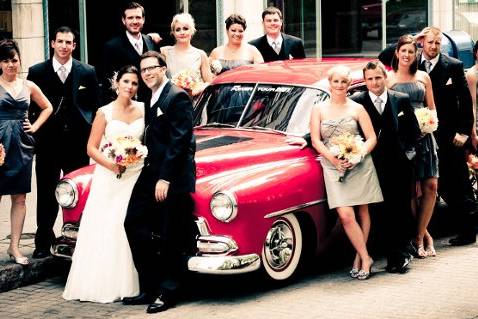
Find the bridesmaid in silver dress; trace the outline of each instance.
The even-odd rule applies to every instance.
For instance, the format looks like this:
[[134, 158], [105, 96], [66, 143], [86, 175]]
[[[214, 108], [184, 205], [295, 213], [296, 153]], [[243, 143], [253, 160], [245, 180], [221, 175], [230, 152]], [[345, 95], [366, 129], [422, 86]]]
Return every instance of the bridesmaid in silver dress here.
[[[357, 252], [350, 275], [354, 278], [365, 280], [370, 277], [373, 260], [369, 255], [366, 245], [370, 228], [370, 220], [368, 204], [383, 201], [378, 179], [370, 153], [376, 145], [377, 139], [369, 116], [363, 106], [347, 98], [347, 91], [351, 81], [349, 69], [343, 66], [336, 66], [329, 71], [329, 79], [331, 99], [314, 106], [311, 116], [310, 131], [313, 147], [322, 155], [321, 162], [323, 170], [329, 208], [336, 208], [338, 214], [346, 234]], [[365, 135], [365, 142], [361, 151], [362, 161], [357, 164], [353, 164], [343, 159], [338, 159], [330, 149], [330, 139], [344, 134], [359, 135], [359, 127]], [[354, 210], [357, 206], [360, 226], [356, 219]], [[341, 176], [345, 176], [341, 182]]]
[[[425, 134], [418, 142], [416, 146], [415, 169], [415, 177], [417, 182], [415, 195], [412, 201], [412, 208], [415, 213], [417, 221], [417, 231], [415, 242], [418, 257], [423, 258], [436, 255], [433, 243], [433, 239], [429, 233], [427, 228], [432, 216], [436, 200], [438, 184], [438, 163], [437, 146], [433, 134]], [[410, 35], [405, 35], [399, 38], [392, 65], [393, 71], [389, 73], [387, 85], [391, 89], [408, 94], [412, 105], [414, 109], [427, 107], [431, 110], [435, 110], [431, 79], [426, 72], [418, 70], [417, 53], [417, 46], [414, 37]]]
[[183, 70], [189, 69], [194, 72], [196, 72], [199, 78], [203, 81], [203, 85], [199, 86], [191, 92], [193, 97], [200, 94], [212, 79], [212, 74], [210, 70], [208, 57], [204, 51], [191, 45], [191, 40], [196, 31], [193, 17], [188, 12], [174, 15], [171, 25], [171, 33], [174, 37], [176, 42], [173, 46], [165, 46], [161, 47], [161, 53], [165, 56], [167, 65], [172, 77]]

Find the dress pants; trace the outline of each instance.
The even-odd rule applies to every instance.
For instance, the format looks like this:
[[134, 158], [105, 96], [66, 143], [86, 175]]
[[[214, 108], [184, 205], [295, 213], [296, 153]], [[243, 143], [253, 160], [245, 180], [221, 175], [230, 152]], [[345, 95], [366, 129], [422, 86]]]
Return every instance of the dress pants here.
[[77, 169], [85, 166], [89, 164], [89, 158], [86, 152], [86, 143], [87, 135], [81, 139], [66, 132], [59, 132], [56, 136], [52, 136], [48, 139], [43, 135], [36, 150], [36, 163], [35, 168], [37, 184], [37, 229], [35, 239], [35, 248], [39, 250], [49, 250], [55, 239], [53, 228], [58, 213], [59, 207], [55, 197], [55, 192], [56, 186], [63, 173], [65, 175]]

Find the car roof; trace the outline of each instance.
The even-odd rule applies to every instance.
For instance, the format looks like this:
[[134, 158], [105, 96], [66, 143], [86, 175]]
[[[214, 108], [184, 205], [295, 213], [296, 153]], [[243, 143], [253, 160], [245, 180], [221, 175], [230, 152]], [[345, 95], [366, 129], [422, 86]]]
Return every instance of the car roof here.
[[324, 86], [320, 83], [325, 83], [327, 79], [327, 71], [331, 68], [338, 65], [343, 65], [351, 68], [352, 85], [363, 81], [363, 75], [362, 70], [366, 63], [370, 61], [370, 58], [306, 58], [308, 59], [276, 61], [267, 63], [245, 65], [223, 73], [216, 78], [213, 82], [214, 84], [233, 83], [256, 83], [287, 84], [313, 86]]

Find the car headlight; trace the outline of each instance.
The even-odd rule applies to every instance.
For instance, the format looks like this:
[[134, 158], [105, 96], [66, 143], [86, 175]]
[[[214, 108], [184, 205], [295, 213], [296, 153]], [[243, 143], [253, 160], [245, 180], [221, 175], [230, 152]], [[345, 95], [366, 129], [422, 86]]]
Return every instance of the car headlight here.
[[64, 224], [61, 230], [62, 237], [63, 236], [67, 238], [76, 240], [79, 228], [78, 224], [69, 223], [65, 223], [67, 224]]
[[226, 192], [216, 192], [212, 197], [210, 204], [210, 208], [212, 213], [214, 217], [223, 222], [229, 222], [235, 218], [237, 214], [237, 201], [234, 195], [230, 193]]
[[75, 207], [78, 201], [78, 191], [77, 186], [75, 182], [69, 179], [64, 179], [59, 181], [56, 187], [55, 194], [56, 199], [60, 206], [64, 208], [71, 208]]

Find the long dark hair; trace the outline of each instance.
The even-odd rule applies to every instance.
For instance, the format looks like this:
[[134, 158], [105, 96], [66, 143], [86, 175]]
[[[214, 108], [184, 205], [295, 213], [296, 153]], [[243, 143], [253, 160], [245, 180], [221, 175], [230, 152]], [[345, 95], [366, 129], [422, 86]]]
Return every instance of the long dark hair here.
[[[10, 39], [5, 39], [0, 41], [0, 61], [1, 61], [14, 58], [15, 55], [18, 55], [21, 64], [20, 50], [19, 52], [18, 44], [14, 40]], [[0, 75], [2, 74], [2, 70], [0, 68]]]
[[399, 51], [402, 46], [407, 44], [411, 44], [414, 46], [415, 50], [415, 58], [414, 62], [410, 65], [409, 72], [413, 75], [417, 72], [418, 68], [418, 56], [417, 52], [418, 50], [417, 43], [415, 39], [412, 35], [408, 34], [400, 37], [398, 40], [395, 52], [392, 61], [392, 69], [396, 72], [398, 69], [398, 60], [397, 55]]

